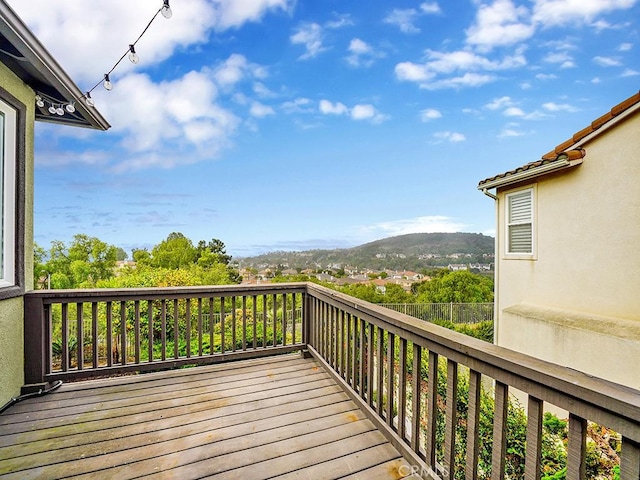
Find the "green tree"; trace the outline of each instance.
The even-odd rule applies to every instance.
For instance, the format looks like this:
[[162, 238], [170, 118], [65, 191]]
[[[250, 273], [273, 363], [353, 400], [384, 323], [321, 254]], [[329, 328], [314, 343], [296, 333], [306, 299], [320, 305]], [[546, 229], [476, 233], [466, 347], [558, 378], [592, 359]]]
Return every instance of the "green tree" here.
[[151, 264], [159, 268], [176, 269], [189, 266], [195, 262], [197, 254], [196, 248], [193, 245], [192, 241], [183, 235], [182, 233], [172, 232], [167, 238], [153, 248], [151, 252]]
[[450, 272], [442, 269], [434, 278], [421, 283], [416, 287], [415, 291], [418, 303], [447, 303], [451, 302], [458, 303], [493, 302], [493, 282], [490, 278], [474, 274], [467, 271], [460, 271]]

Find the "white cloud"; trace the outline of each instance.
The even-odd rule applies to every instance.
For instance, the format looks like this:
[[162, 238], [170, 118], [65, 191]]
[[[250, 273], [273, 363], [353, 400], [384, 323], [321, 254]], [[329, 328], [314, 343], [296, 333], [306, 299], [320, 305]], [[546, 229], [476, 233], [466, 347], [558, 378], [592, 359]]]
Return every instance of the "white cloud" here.
[[594, 63], [595, 63], [600, 66], [605, 67], [615, 67], [623, 65], [619, 59], [620, 58], [611, 57], [597, 56], [592, 59]]
[[322, 44], [324, 35], [322, 27], [316, 23], [309, 23], [299, 26], [294, 34], [289, 37], [292, 44], [297, 45], [297, 44], [304, 45], [306, 52], [298, 58], [303, 60], [313, 58], [326, 49]]
[[561, 68], [572, 68], [576, 66], [573, 57], [565, 51], [556, 51], [558, 52], [553, 52], [546, 55], [543, 60], [548, 63], [559, 64]]
[[417, 19], [419, 15], [418, 11], [414, 9], [395, 9], [385, 17], [383, 21], [385, 23], [397, 26], [403, 33], [419, 33], [420, 29], [413, 24]]
[[631, 43], [623, 43], [619, 45], [617, 49], [619, 51], [629, 51], [633, 48], [633, 44]]
[[250, 116], [258, 118], [263, 118], [270, 115], [274, 115], [275, 113], [274, 109], [270, 106], [266, 105], [256, 101], [251, 103], [250, 112]]
[[434, 77], [435, 73], [431, 72], [426, 65], [417, 64], [410, 62], [401, 62], [395, 66], [395, 71], [396, 77], [400, 80], [418, 82], [423, 82]]
[[358, 67], [363, 66], [367, 67], [373, 64], [375, 59], [384, 57], [384, 54], [375, 50], [369, 44], [358, 38], [353, 38], [350, 42], [348, 49], [349, 54], [346, 58], [348, 64], [354, 67]]
[[496, 0], [490, 5], [480, 4], [475, 22], [466, 32], [468, 44], [476, 46], [484, 51], [489, 51], [495, 47], [513, 45], [521, 42], [533, 36], [535, 28], [529, 21], [529, 10], [523, 6], [517, 6], [510, 0]]
[[247, 78], [263, 78], [266, 74], [264, 68], [256, 64], [250, 63], [243, 55], [237, 54], [233, 54], [217, 66], [214, 70], [214, 77], [217, 83], [224, 88], [229, 88]]
[[361, 227], [361, 229], [364, 233], [371, 234], [375, 236], [394, 236], [415, 233], [453, 233], [462, 231], [467, 226], [447, 216], [442, 216], [436, 215], [434, 216], [424, 216], [378, 223]]
[[439, 110], [431, 108], [427, 108], [429, 109], [424, 109], [420, 111], [420, 118], [422, 122], [427, 122], [431, 120], [437, 119], [442, 117], [442, 113]]
[[357, 120], [372, 119], [376, 114], [376, 110], [374, 106], [369, 104], [360, 104], [354, 106], [351, 110], [350, 114], [352, 119]]
[[[88, 6], [85, 0], [67, 0], [61, 2], [46, 0], [10, 0], [11, 6], [70, 75], [80, 85], [94, 85], [113, 65], [142, 32], [143, 28], [158, 10], [157, 2], [132, 2], [128, 0], [110, 0], [96, 8]], [[141, 61], [137, 67], [126, 60], [121, 62], [111, 77], [114, 81], [137, 68], [151, 66], [169, 58], [177, 49], [207, 41], [209, 31], [238, 27], [245, 23], [259, 21], [270, 12], [288, 10], [293, 6], [293, 0], [247, 0], [240, 2], [197, 0], [182, 0], [172, 5], [173, 15], [168, 21], [159, 15], [135, 47]]]
[[552, 112], [559, 112], [563, 111], [568, 112], [577, 112], [578, 110], [577, 108], [571, 105], [565, 104], [557, 104], [553, 102], [547, 102], [541, 106], [546, 110]]
[[[290, 11], [295, 4], [295, 0], [254, 0], [232, 1], [217, 0], [212, 2], [216, 15], [216, 28], [223, 30], [230, 28], [237, 28], [248, 22], [258, 22], [267, 12], [275, 10]], [[178, 6], [183, 8], [181, 2]], [[174, 12], [177, 7], [173, 6]]]
[[498, 135], [499, 138], [503, 138], [518, 137], [526, 135], [526, 133], [522, 131], [517, 129], [518, 124], [512, 123], [505, 126]]
[[534, 0], [533, 15], [534, 21], [546, 27], [556, 25], [564, 25], [577, 22], [588, 23], [601, 14], [617, 10], [630, 8], [635, 4], [636, 0]]
[[490, 103], [486, 104], [485, 107], [490, 110], [496, 110], [512, 106], [514, 101], [508, 96], [505, 96], [493, 99]]
[[437, 14], [441, 13], [441, 11], [440, 7], [437, 2], [423, 2], [420, 6], [420, 10], [426, 14]]
[[494, 75], [471, 73], [465, 73], [464, 75], [421, 84], [419, 88], [430, 90], [446, 89], [450, 88], [455, 89], [465, 87], [477, 87], [496, 81], [497, 77]]
[[594, 77], [591, 81], [591, 83], [596, 84], [597, 84], [601, 83], [601, 79], [598, 77]]
[[518, 107], [517, 107], [512, 106], [507, 108], [503, 111], [503, 115], [510, 117], [524, 117], [525, 115], [524, 111]]
[[437, 132], [433, 134], [434, 138], [441, 140], [445, 140], [454, 143], [462, 142], [466, 140], [464, 134], [457, 132], [445, 131]]
[[640, 75], [640, 72], [637, 71], [629, 68], [626, 68], [621, 75], [623, 77], [628, 77]]
[[[426, 51], [427, 61], [422, 64], [407, 62], [398, 63], [395, 68], [396, 79], [419, 83], [421, 88], [435, 90], [435, 89], [468, 87], [478, 86], [495, 81], [497, 77], [492, 74], [484, 74], [476, 72], [489, 71], [491, 72], [518, 68], [526, 65], [526, 60], [523, 55], [522, 50], [518, 49], [513, 55], [506, 56], [500, 59], [491, 59], [467, 50], [462, 50], [451, 52], [439, 52], [431, 50]], [[457, 72], [467, 72], [450, 78], [435, 79], [439, 75], [444, 76], [453, 74]]]
[[557, 75], [553, 74], [547, 74], [539, 73], [541, 74], [536, 74], [535, 78], [539, 80], [552, 80], [557, 78]]
[[343, 103], [339, 102], [333, 103], [325, 99], [324, 99], [319, 102], [319, 109], [321, 113], [328, 115], [342, 115], [348, 113], [348, 108]]
[[290, 101], [284, 102], [281, 106], [282, 110], [286, 113], [309, 113], [313, 111], [312, 103], [311, 100], [305, 97], [300, 97]]

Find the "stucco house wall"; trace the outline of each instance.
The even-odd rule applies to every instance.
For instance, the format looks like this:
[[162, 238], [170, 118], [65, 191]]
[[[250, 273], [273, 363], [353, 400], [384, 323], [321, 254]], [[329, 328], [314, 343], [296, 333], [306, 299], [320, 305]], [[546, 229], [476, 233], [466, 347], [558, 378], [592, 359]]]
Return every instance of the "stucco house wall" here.
[[[26, 107], [25, 130], [26, 135], [25, 144], [25, 200], [22, 218], [17, 220], [24, 222], [23, 238], [19, 239], [24, 245], [22, 262], [24, 266], [24, 289], [28, 290], [33, 288], [33, 174], [35, 98], [35, 93], [4, 65], [0, 62], [0, 87], [13, 96]], [[24, 383], [24, 368], [23, 329], [24, 319], [23, 296], [0, 300], [0, 406], [12, 397], [18, 395], [21, 387]]]
[[[556, 173], [541, 176], [525, 183], [506, 186], [497, 190], [497, 298], [496, 343], [503, 346], [619, 383], [640, 389], [640, 134], [640, 113], [634, 112], [603, 133], [585, 138], [579, 146], [587, 151], [582, 164]], [[505, 194], [534, 186], [534, 256], [529, 259], [509, 259], [505, 252]]]

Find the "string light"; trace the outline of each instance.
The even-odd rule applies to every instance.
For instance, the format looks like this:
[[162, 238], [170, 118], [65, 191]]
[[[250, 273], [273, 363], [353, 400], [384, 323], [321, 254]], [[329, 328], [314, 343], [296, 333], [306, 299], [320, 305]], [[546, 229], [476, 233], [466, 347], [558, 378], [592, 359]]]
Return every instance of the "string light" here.
[[129, 45], [129, 53], [128, 57], [131, 62], [131, 63], [135, 64], [139, 63], [140, 59], [135, 50], [134, 44], [130, 44], [132, 45]]
[[[140, 59], [135, 50], [135, 46], [147, 31], [159, 14], [168, 19], [172, 17], [173, 13], [169, 4], [169, 0], [163, 0], [163, 4], [161, 8], [157, 10], [142, 32], [135, 41], [131, 44], [127, 50], [113, 66], [108, 72], [104, 74], [103, 79], [98, 82], [91, 88], [80, 98], [88, 107], [95, 107], [95, 102], [90, 93], [101, 84], [105, 89], [109, 91], [113, 89], [113, 84], [109, 76], [127, 56], [133, 64], [139, 63]], [[41, 109], [46, 109], [46, 103], [49, 103], [48, 112], [52, 115], [58, 115], [63, 116], [67, 112], [71, 114], [76, 113], [75, 102], [73, 101], [65, 104], [55, 100], [39, 91], [35, 98], [37, 107]]]
[[111, 81], [110, 80], [109, 74], [105, 74], [104, 76], [104, 80], [103, 85], [106, 90], [110, 91], [113, 89], [113, 85]]

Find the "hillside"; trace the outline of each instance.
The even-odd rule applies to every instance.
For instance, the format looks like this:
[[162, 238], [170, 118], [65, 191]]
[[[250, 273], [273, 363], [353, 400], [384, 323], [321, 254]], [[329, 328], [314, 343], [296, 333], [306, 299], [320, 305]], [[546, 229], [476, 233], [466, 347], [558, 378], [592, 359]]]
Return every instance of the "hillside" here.
[[[240, 265], [257, 268], [268, 266], [280, 265], [286, 268], [339, 268], [348, 266], [360, 268], [383, 269], [399, 269], [416, 271], [435, 266], [445, 266], [451, 263], [493, 263], [494, 238], [477, 233], [416, 233], [386, 238], [347, 249], [313, 250], [294, 252], [272, 252], [256, 256], [237, 259]], [[455, 255], [463, 255], [457, 259]]]

